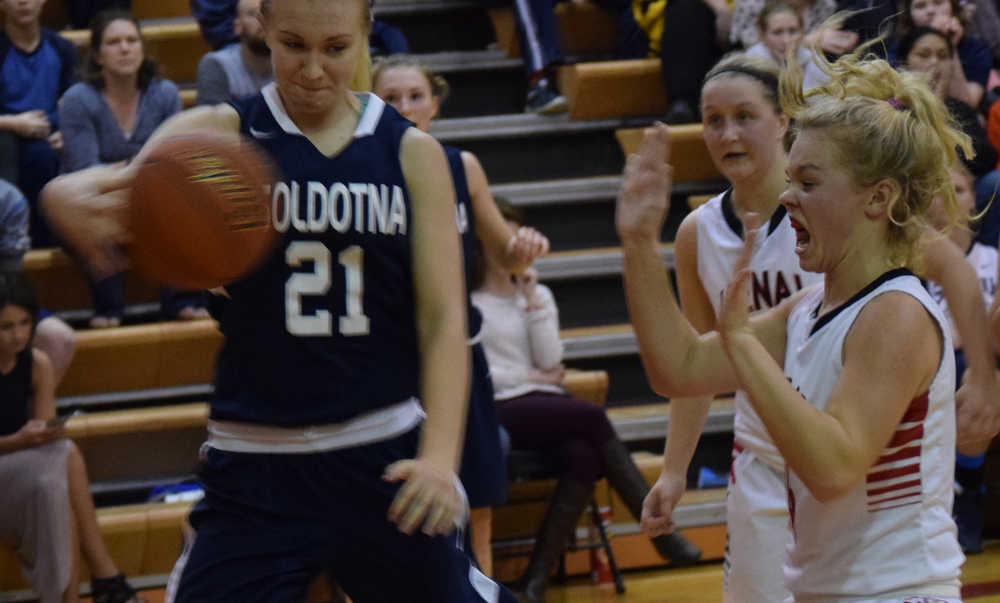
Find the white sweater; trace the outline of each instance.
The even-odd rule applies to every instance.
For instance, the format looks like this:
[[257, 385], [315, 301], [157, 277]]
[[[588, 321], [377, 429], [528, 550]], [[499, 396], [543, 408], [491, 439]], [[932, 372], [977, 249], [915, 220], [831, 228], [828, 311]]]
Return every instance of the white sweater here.
[[496, 400], [504, 400], [520, 396], [533, 391], [564, 393], [563, 389], [556, 385], [528, 382], [529, 369], [547, 370], [561, 363], [563, 350], [559, 330], [558, 311], [552, 293], [545, 285], [537, 284], [536, 289], [536, 301], [540, 308], [526, 311], [527, 301], [520, 293], [510, 296], [499, 296], [483, 291], [477, 291], [472, 294], [472, 301], [483, 314], [482, 342], [488, 362]]

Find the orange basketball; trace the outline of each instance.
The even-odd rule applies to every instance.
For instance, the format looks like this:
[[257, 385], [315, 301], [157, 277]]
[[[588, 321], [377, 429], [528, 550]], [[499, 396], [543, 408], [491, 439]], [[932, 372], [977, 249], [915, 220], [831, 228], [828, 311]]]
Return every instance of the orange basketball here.
[[253, 270], [267, 257], [278, 237], [271, 220], [267, 187], [273, 183], [274, 171], [270, 163], [250, 140], [220, 140], [219, 136], [195, 134], [170, 138], [157, 145], [138, 168], [129, 201], [129, 226], [132, 237], [127, 252], [134, 268], [158, 281], [186, 289], [210, 288], [232, 282]]

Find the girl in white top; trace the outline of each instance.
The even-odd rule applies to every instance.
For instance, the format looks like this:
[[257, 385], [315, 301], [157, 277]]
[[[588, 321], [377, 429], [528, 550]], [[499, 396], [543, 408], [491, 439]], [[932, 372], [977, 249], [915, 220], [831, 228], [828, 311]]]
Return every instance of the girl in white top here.
[[939, 309], [905, 267], [919, 264], [925, 215], [934, 195], [940, 195], [950, 216], [958, 214], [947, 170], [959, 144], [968, 152], [968, 139], [949, 126], [946, 110], [921, 80], [896, 72], [882, 60], [862, 61], [853, 55], [827, 67], [831, 84], [803, 95], [800, 69], [787, 72], [781, 105], [799, 129], [788, 160], [789, 187], [780, 197], [796, 234], [794, 249], [802, 269], [822, 273], [825, 281], [748, 320], [749, 265], [758, 233], [751, 229], [732, 284], [727, 288], [716, 332], [699, 335], [678, 309], [655, 251], [670, 189], [666, 128], [649, 130], [639, 156], [629, 158], [616, 221], [623, 243], [627, 297], [646, 370], [655, 389], [663, 395], [698, 395], [743, 389], [786, 462], [793, 539], [784, 573], [793, 601], [901, 601], [913, 595], [958, 601], [961, 556], [950, 515], [953, 448], [955, 435], [950, 337]]

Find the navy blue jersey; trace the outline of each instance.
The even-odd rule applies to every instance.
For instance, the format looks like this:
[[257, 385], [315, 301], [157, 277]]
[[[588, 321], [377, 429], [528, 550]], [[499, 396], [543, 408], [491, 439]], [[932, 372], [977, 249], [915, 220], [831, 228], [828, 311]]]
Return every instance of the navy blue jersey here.
[[232, 103], [241, 117], [241, 133], [254, 138], [273, 159], [281, 174], [271, 187], [272, 221], [283, 237], [270, 258], [254, 274], [226, 287], [232, 297], [219, 317], [226, 340], [219, 357], [212, 410], [213, 418], [288, 426], [341, 422], [361, 413], [392, 405], [418, 395], [419, 361], [410, 241], [411, 207], [399, 157], [401, 139], [411, 124], [375, 95], [361, 95], [365, 107], [352, 141], [335, 157], [325, 157], [302, 135], [285, 111], [273, 83], [253, 97]]
[[[446, 145], [444, 149], [450, 168], [455, 191], [456, 205], [456, 219], [460, 233], [464, 262], [467, 296], [471, 291], [473, 276], [478, 262], [479, 248], [479, 241], [476, 231], [475, 217], [464, 166], [461, 156], [461, 150]], [[479, 311], [471, 302], [471, 296], [467, 302], [468, 326], [470, 337], [474, 337], [479, 333], [482, 323], [482, 317]]]

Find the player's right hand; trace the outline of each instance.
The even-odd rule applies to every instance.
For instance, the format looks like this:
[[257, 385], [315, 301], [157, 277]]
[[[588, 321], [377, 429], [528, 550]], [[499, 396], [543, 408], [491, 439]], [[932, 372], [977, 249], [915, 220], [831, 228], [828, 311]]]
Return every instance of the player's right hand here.
[[630, 155], [626, 164], [623, 183], [616, 203], [616, 229], [622, 242], [658, 242], [663, 224], [670, 207], [670, 197], [672, 186], [672, 168], [669, 164], [671, 143], [668, 127], [660, 122], [644, 130], [643, 140], [638, 153]]
[[468, 515], [468, 501], [460, 482], [454, 472], [441, 470], [429, 460], [418, 458], [398, 461], [388, 466], [382, 478], [389, 482], [405, 482], [398, 492], [388, 512], [388, 519], [397, 525], [401, 532], [411, 534], [420, 529], [429, 536], [447, 535], [466, 522]]
[[25, 448], [37, 447], [65, 436], [65, 431], [62, 426], [56, 427], [49, 427], [44, 420], [33, 419], [24, 424], [15, 435]]
[[102, 277], [114, 274], [127, 268], [127, 262], [122, 252], [122, 246], [129, 241], [127, 229], [127, 204], [129, 189], [134, 178], [134, 168], [117, 165], [93, 167], [61, 176], [48, 183], [41, 193], [41, 207], [50, 224], [73, 250], [84, 258], [95, 276]]
[[666, 473], [662, 473], [645, 498], [643, 504], [640, 528], [650, 538], [674, 532], [675, 526], [672, 514], [686, 488], [686, 477], [670, 475]]

